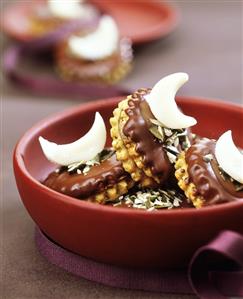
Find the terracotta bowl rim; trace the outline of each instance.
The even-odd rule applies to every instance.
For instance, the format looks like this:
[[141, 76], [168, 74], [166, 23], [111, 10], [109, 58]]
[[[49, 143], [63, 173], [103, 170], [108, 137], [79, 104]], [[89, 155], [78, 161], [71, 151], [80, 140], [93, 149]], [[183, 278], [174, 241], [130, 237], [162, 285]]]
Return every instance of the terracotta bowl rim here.
[[[77, 106], [72, 107], [51, 115], [38, 122], [33, 126], [20, 138], [15, 147], [13, 155], [14, 163], [19, 169], [22, 176], [29, 181], [29, 183], [41, 192], [66, 204], [76, 206], [74, 207], [90, 210], [98, 210], [101, 212], [114, 213], [138, 216], [148, 215], [145, 217], [156, 217], [161, 214], [175, 216], [185, 216], [211, 213], [218, 212], [228, 208], [236, 208], [242, 206], [243, 202], [239, 201], [221, 204], [210, 207], [205, 207], [200, 209], [188, 208], [181, 210], [158, 210], [151, 212], [144, 210], [128, 208], [114, 208], [116, 207], [102, 205], [81, 200], [62, 194], [47, 187], [42, 184], [30, 174], [25, 166], [22, 153], [37, 132], [59, 121], [63, 118], [69, 117], [73, 115], [78, 114], [84, 110], [92, 110], [96, 111], [97, 103], [100, 108], [115, 104], [123, 97], [114, 97], [114, 98], [98, 100], [86, 103], [83, 103]], [[234, 111], [239, 111], [239, 107], [243, 113], [243, 108], [240, 104], [231, 103], [221, 100], [209, 98], [188, 96], [180, 96], [176, 99], [182, 102], [196, 102], [211, 107], [220, 107], [233, 110]]]

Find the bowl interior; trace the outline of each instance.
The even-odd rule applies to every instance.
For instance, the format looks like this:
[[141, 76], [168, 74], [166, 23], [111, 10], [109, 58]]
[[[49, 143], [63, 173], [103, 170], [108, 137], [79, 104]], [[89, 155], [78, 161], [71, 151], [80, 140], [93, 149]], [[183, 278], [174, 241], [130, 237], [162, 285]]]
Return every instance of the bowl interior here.
[[[16, 154], [21, 156], [24, 162], [25, 169], [32, 177], [38, 181], [44, 180], [47, 176], [56, 166], [49, 162], [47, 160], [43, 154], [38, 141], [38, 137], [41, 136], [51, 141], [62, 144], [71, 142], [79, 138], [87, 132], [93, 123], [95, 112], [99, 110], [105, 121], [107, 129], [107, 145], [111, 145], [111, 139], [109, 135], [109, 131], [110, 127], [109, 120], [115, 107], [120, 99], [116, 98], [108, 100], [100, 101], [87, 104], [81, 105], [72, 109], [58, 114], [42, 121], [27, 132], [21, 140], [17, 148]], [[177, 102], [185, 113], [196, 118], [199, 123], [191, 130], [200, 136], [217, 139], [225, 131], [231, 129], [233, 133], [233, 138], [238, 147], [243, 148], [243, 141], [241, 133], [241, 126], [243, 118], [243, 109], [238, 106], [218, 101], [210, 101], [205, 99], [187, 98], [178, 98]]]

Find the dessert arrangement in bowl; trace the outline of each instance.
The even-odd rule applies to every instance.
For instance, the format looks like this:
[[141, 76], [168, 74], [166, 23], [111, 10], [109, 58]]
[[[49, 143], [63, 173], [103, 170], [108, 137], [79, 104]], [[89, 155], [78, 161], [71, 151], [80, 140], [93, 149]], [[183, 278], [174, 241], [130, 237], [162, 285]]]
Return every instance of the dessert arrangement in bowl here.
[[108, 83], [114, 83], [122, 79], [131, 69], [131, 63], [133, 58], [131, 41], [120, 34], [120, 31], [114, 18], [109, 15], [101, 14], [97, 7], [85, 1], [75, 0], [68, 1], [52, 0], [47, 1], [40, 1], [37, 6], [33, 6], [34, 12], [31, 18], [31, 31], [34, 36], [40, 36], [52, 32], [66, 24], [71, 24], [72, 21], [76, 22], [80, 21], [89, 25], [75, 28], [69, 35], [58, 42], [54, 47], [55, 66], [61, 77], [69, 81], [89, 82]]
[[[26, 5], [29, 10], [26, 16], [29, 26], [28, 32], [34, 37], [27, 42], [14, 46], [5, 51], [4, 65], [7, 73], [10, 79], [19, 75], [17, 68], [17, 63], [25, 58], [37, 58], [32, 54], [36, 53], [40, 57], [50, 53], [52, 60], [47, 62], [53, 62], [53, 68], [60, 77], [67, 81], [74, 81], [75, 83], [105, 85], [100, 87], [104, 87], [108, 84], [114, 84], [128, 75], [132, 68], [133, 55], [131, 39], [122, 34], [115, 19], [110, 14], [102, 14], [93, 4], [78, 0], [65, 1], [59, 0], [51, 0], [47, 1], [40, 1]], [[42, 84], [42, 78], [36, 77], [36, 85]], [[33, 78], [25, 80], [22, 75], [20, 81], [33, 81]], [[16, 59], [13, 61], [11, 52], [15, 53]], [[56, 84], [50, 80], [49, 85], [51, 86]], [[64, 82], [63, 85], [69, 85]]]
[[[221, 135], [217, 141], [192, 134], [189, 128], [197, 123], [196, 119], [182, 113], [177, 107], [174, 97], [177, 89], [187, 81], [188, 76], [184, 73], [176, 73], [164, 78], [155, 85], [153, 89], [140, 89], [120, 102], [110, 118], [112, 143], [112, 148], [105, 148], [106, 138], [106, 127], [101, 115], [97, 112], [92, 127], [86, 135], [69, 144], [60, 145], [50, 142], [42, 137], [39, 138], [43, 151], [48, 160], [60, 166], [48, 176], [44, 183], [49, 188], [80, 199], [86, 199], [104, 204], [115, 202], [116, 206], [126, 204], [146, 209], [180, 207], [181, 203], [186, 202], [198, 208], [205, 206], [243, 199], [243, 156], [233, 142], [230, 130]], [[180, 188], [185, 191], [185, 199], [176, 187], [176, 178]]]
[[35, 126], [21, 139], [16, 148], [14, 156], [14, 166], [17, 185], [24, 204], [37, 225], [52, 239], [63, 247], [81, 255], [95, 260], [118, 265], [145, 267], [176, 268], [185, 266], [196, 249], [212, 238], [223, 229], [230, 229], [243, 233], [243, 155], [237, 147], [243, 147], [240, 130], [243, 112], [241, 107], [217, 101], [192, 98], [180, 98], [175, 101], [175, 93], [189, 79], [186, 73], [176, 73], [163, 78], [152, 88], [142, 88], [127, 97], [94, 102], [57, 115]]
[[[5, 7], [1, 24], [4, 32], [9, 36], [21, 42], [6, 49], [3, 60], [3, 68], [8, 79], [32, 91], [40, 93], [45, 89], [50, 93], [58, 94], [62, 90], [68, 93], [74, 87], [78, 94], [80, 90], [86, 97], [103, 97], [99, 93], [103, 88], [105, 98], [107, 92], [110, 96], [127, 94], [126, 88], [117, 86], [111, 86], [123, 79], [130, 73], [133, 67], [133, 56], [132, 43], [137, 44], [155, 40], [167, 35], [176, 27], [178, 20], [177, 10], [170, 5], [163, 2], [151, 1], [123, 1], [117, 2], [97, 0], [90, 1], [80, 0], [37, 0], [33, 1], [14, 3]], [[47, 77], [24, 72], [17, 65], [27, 60], [39, 61], [41, 57], [45, 57], [44, 61], [52, 66], [57, 75], [66, 82], [47, 75]], [[86, 84], [94, 86], [94, 88], [86, 88]]]

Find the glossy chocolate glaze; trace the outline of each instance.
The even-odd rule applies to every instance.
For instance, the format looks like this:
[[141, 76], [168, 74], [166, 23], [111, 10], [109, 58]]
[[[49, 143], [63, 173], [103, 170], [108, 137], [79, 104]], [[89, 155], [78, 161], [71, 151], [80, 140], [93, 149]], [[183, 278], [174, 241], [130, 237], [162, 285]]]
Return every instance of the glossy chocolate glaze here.
[[149, 130], [150, 122], [150, 118], [155, 119], [147, 103], [143, 97], [150, 92], [150, 89], [140, 89], [132, 95], [132, 99], [128, 101], [129, 108], [126, 109], [126, 113], [129, 118], [123, 128], [123, 134], [131, 139], [136, 145], [136, 150], [143, 158], [144, 163], [145, 167], [151, 168], [152, 174], [159, 177], [161, 185], [165, 182], [173, 172], [173, 167], [168, 158], [166, 153], [163, 148], [160, 142], [153, 135]]
[[105, 160], [98, 165], [93, 166], [90, 170], [86, 175], [74, 173], [70, 173], [66, 170], [62, 170], [61, 168], [59, 172], [52, 172], [43, 183], [43, 184], [52, 189], [70, 196], [77, 198], [86, 198], [95, 194], [101, 193], [103, 191], [108, 187], [112, 186], [124, 178], [129, 176], [123, 169], [121, 162], [117, 161], [115, 152], [111, 157]]
[[[224, 180], [219, 170], [217, 162], [215, 156], [215, 141], [203, 138], [191, 146], [186, 153], [186, 162], [188, 166], [188, 171], [190, 180], [194, 183], [198, 191], [199, 195], [203, 196], [205, 200], [205, 205], [209, 205], [233, 201], [243, 199], [243, 191], [236, 191], [234, 187], [233, 183], [228, 180]], [[204, 156], [210, 154], [214, 157], [209, 163], [204, 160]]]

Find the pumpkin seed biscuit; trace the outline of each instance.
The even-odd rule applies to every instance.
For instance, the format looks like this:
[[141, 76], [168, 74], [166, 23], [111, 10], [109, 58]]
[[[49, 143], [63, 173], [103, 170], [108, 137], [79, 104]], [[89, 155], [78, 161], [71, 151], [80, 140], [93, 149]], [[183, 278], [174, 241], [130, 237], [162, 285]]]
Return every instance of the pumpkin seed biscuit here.
[[127, 194], [128, 190], [132, 188], [134, 186], [134, 182], [131, 178], [129, 179], [124, 179], [119, 182], [113, 186], [111, 187], [109, 187], [102, 192], [92, 197], [91, 201], [94, 201], [103, 204], [107, 202], [112, 202], [116, 200], [121, 196], [125, 194]]
[[197, 208], [239, 200], [243, 198], [243, 185], [238, 182], [224, 172], [219, 165], [215, 156], [215, 151], [216, 141], [205, 138], [198, 138], [190, 148], [180, 154], [175, 164], [176, 171], [175, 175], [178, 180], [178, 185], [185, 193], [187, 197], [193, 204]]
[[150, 131], [150, 124], [149, 120], [153, 117], [148, 105], [145, 100], [145, 96], [150, 92], [150, 89], [139, 89], [138, 91], [128, 97], [120, 103], [113, 113], [114, 116], [110, 119], [111, 127], [111, 136], [113, 140], [112, 145], [116, 151], [117, 159], [123, 162], [124, 169], [129, 172], [134, 180], [140, 182], [143, 187], [152, 187], [164, 185], [173, 172], [173, 167], [161, 143]]
[[128, 98], [124, 100], [119, 103], [117, 108], [113, 112], [113, 116], [110, 120], [111, 128], [112, 145], [116, 152], [117, 159], [122, 162], [124, 169], [130, 174], [132, 178], [135, 182], [139, 182], [142, 187], [155, 186], [155, 181], [151, 178], [146, 175], [141, 168], [141, 165], [137, 162], [139, 162], [139, 155], [136, 151], [136, 144], [134, 143], [125, 136], [122, 130], [122, 128], [125, 124], [127, 122], [128, 118], [127, 114], [124, 112], [127, 107], [128, 109], [128, 102], [131, 97], [132, 96], [128, 96]]
[[77, 163], [66, 167], [62, 167], [51, 173], [45, 180], [43, 184], [52, 189], [62, 193], [76, 198], [103, 203], [114, 201], [120, 196], [127, 193], [129, 189], [133, 187], [135, 183], [127, 172], [123, 168], [121, 162], [117, 160], [114, 151], [109, 149], [101, 156], [105, 158], [99, 158], [82, 163]]
[[189, 177], [187, 164], [185, 160], [185, 152], [182, 152], [179, 156], [175, 164], [175, 175], [178, 180], [178, 186], [184, 191], [186, 196], [188, 199], [188, 201], [192, 202], [195, 207], [200, 209], [203, 205], [205, 201], [202, 196], [198, 195], [198, 192], [196, 187], [194, 183], [190, 182]]

